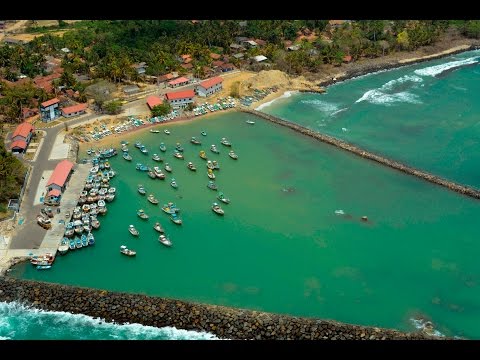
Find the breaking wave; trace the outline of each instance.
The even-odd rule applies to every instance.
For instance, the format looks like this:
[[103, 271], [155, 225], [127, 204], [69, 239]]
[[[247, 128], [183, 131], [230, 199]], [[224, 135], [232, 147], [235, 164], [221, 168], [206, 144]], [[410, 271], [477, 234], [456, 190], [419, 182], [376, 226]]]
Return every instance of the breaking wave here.
[[348, 108], [340, 108], [340, 105], [326, 101], [318, 99], [314, 99], [312, 100], [302, 100], [301, 103], [307, 105], [308, 105], [320, 111], [328, 116], [331, 116], [336, 114], [347, 109]]
[[424, 76], [436, 76], [440, 74], [445, 71], [455, 68], [459, 67], [473, 64], [478, 63], [480, 58], [478, 56], [472, 57], [466, 59], [454, 61], [443, 64], [428, 67], [420, 69], [414, 71], [417, 75]]
[[272, 104], [276, 101], [283, 98], [287, 98], [291, 96], [293, 94], [299, 92], [297, 91], [286, 91], [285, 93], [278, 97], [268, 102], [262, 104], [255, 108], [255, 110], [259, 111]]

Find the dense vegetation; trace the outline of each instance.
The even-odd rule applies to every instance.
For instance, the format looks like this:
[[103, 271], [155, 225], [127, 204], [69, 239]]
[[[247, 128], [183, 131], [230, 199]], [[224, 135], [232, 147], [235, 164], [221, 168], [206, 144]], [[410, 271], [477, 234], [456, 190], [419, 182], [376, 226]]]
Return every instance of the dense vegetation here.
[[3, 142], [0, 138], [0, 213], [6, 211], [6, 207], [10, 198], [18, 198], [24, 178], [26, 170], [24, 166], [16, 157], [6, 150]]

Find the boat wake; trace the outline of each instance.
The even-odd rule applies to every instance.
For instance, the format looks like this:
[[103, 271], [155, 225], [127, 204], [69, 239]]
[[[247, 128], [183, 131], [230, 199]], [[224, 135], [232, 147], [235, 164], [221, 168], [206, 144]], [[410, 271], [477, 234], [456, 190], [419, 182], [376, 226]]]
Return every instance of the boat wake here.
[[475, 64], [479, 62], [480, 58], [477, 56], [471, 57], [466, 59], [454, 61], [443, 64], [428, 67], [421, 69], [415, 70], [414, 73], [421, 76], [433, 76], [431, 77], [437, 76], [446, 71], [452, 69], [464, 66]]
[[405, 88], [410, 86], [410, 84], [420, 83], [424, 81], [421, 77], [414, 75], [406, 75], [397, 79], [391, 80], [378, 88], [369, 90], [362, 95], [355, 103], [359, 103], [363, 101], [366, 101], [370, 103], [389, 106], [395, 103], [410, 103], [417, 104], [421, 103], [417, 95], [405, 91]]
[[4, 340], [13, 339], [62, 339], [69, 340], [80, 339], [103, 340], [111, 339], [126, 340], [148, 340], [152, 339], [163, 340], [211, 340], [218, 339], [214, 334], [185, 330], [168, 327], [159, 328], [137, 324], [119, 324], [107, 322], [102, 319], [96, 318], [81, 314], [73, 314], [56, 311], [46, 311], [33, 308], [17, 303], [0, 302], [0, 339]]
[[298, 92], [299, 91], [286, 91], [285, 93], [278, 97], [268, 102], [262, 104], [255, 108], [255, 110], [259, 111], [269, 106], [279, 99], [286, 98], [290, 97], [291, 95]]

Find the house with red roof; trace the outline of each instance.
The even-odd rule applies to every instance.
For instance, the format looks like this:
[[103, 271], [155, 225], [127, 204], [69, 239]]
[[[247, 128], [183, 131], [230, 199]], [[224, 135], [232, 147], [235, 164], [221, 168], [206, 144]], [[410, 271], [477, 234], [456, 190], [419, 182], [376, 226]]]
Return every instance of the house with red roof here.
[[61, 111], [62, 115], [67, 118], [77, 116], [85, 113], [88, 106], [88, 104], [86, 103], [80, 103], [82, 104], [78, 104], [71, 106], [62, 108]]
[[172, 88], [174, 88], [182, 86], [189, 84], [190, 81], [191, 80], [185, 77], [180, 77], [178, 78], [168, 82], [168, 86]]
[[59, 195], [59, 191], [61, 192], [65, 190], [67, 183], [71, 176], [74, 164], [66, 159], [59, 162], [56, 166], [47, 183], [47, 196], [50, 194], [52, 190], [58, 190], [54, 193]]
[[183, 108], [187, 106], [189, 104], [194, 102], [195, 93], [194, 90], [190, 89], [186, 90], [174, 92], [169, 92], [165, 94], [165, 98], [170, 104], [174, 109]]
[[197, 95], [204, 97], [210, 96], [211, 95], [223, 89], [223, 80], [222, 78], [217, 76], [206, 80], [197, 85], [196, 90]]
[[12, 152], [20, 153], [25, 152], [30, 142], [35, 130], [33, 125], [27, 122], [22, 122], [24, 123], [19, 124], [12, 135], [11, 139], [12, 141], [10, 145]]
[[60, 113], [59, 104], [60, 100], [58, 98], [54, 98], [40, 104], [40, 112], [42, 121], [47, 122], [53, 121], [54, 120], [59, 117], [60, 117]]
[[159, 97], [155, 95], [150, 95], [152, 96], [148, 96], [146, 102], [151, 111], [155, 106], [163, 104], [163, 100]]

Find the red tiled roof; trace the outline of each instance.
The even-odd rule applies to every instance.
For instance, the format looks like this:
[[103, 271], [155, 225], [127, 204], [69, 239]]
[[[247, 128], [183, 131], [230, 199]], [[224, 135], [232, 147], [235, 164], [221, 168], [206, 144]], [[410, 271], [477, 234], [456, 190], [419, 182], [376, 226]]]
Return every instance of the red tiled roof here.
[[67, 160], [62, 160], [62, 161], [58, 163], [49, 179], [47, 183], [47, 187], [53, 184], [63, 187], [65, 183], [67, 178], [71, 171], [74, 165], [73, 163]]
[[223, 78], [219, 77], [213, 77], [213, 78], [206, 80], [200, 83], [200, 87], [201, 86], [206, 89], [211, 87], [219, 83], [221, 83], [223, 82]]
[[213, 61], [212, 64], [214, 66], [220, 66], [224, 64], [224, 62], [220, 60], [216, 60], [218, 61]]
[[352, 56], [350, 55], [346, 55], [343, 57], [343, 61], [345, 62], [349, 62], [352, 61]]
[[168, 73], [168, 74], [163, 75], [159, 77], [160, 82], [161, 81], [164, 81], [169, 80], [174, 78], [174, 75], [172, 73]]
[[61, 191], [57, 189], [53, 189], [48, 192], [47, 196], [52, 196], [56, 197], [60, 196], [61, 192]]
[[31, 116], [30, 114], [36, 115], [39, 111], [37, 108], [24, 108], [23, 107], [22, 112], [23, 117], [27, 117]]
[[184, 64], [188, 64], [194, 60], [191, 58], [187, 58], [185, 59], [184, 60]]
[[262, 46], [266, 45], [267, 42], [264, 40], [260, 39], [256, 39], [254, 40], [258, 45]]
[[86, 103], [80, 103], [82, 104], [78, 104], [71, 106], [63, 108], [61, 110], [63, 114], [69, 114], [85, 110], [87, 108], [88, 104]]
[[191, 56], [190, 54], [184, 54], [180, 56], [182, 57], [181, 58], [184, 60], [192, 57]]
[[210, 57], [215, 60], [217, 60], [221, 58], [221, 55], [214, 53], [210, 53]]
[[152, 109], [154, 107], [163, 103], [163, 101], [160, 97], [153, 95], [148, 97], [146, 102], [149, 108]]
[[34, 127], [31, 124], [24, 122], [20, 124], [19, 124], [15, 130], [12, 136], [12, 138], [16, 137], [17, 136], [21, 136], [25, 138], [33, 131], [34, 131]]
[[188, 90], [181, 91], [175, 92], [170, 92], [165, 95], [167, 100], [173, 100], [178, 99], [191, 98], [195, 96], [194, 90], [190, 89]]
[[51, 99], [42, 103], [41, 104], [42, 107], [46, 107], [50, 106], [59, 102], [59, 99], [55, 98]]
[[227, 63], [220, 66], [220, 67], [225, 69], [226, 68], [235, 68], [235, 67], [234, 65], [230, 63]]
[[194, 66], [190, 63], [187, 63], [179, 65], [183, 68], [189, 70], [187, 69], [192, 69], [193, 67]]
[[178, 78], [169, 82], [168, 84], [170, 85], [174, 85], [186, 82], [187, 82], [191, 81], [187, 78], [185, 77], [181, 77], [179, 78]]
[[17, 140], [13, 142], [12, 141], [10, 148], [12, 149], [17, 148], [26, 149], [27, 145], [27, 143], [23, 140]]

